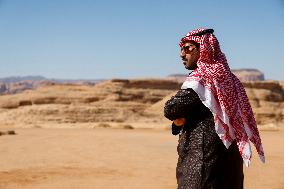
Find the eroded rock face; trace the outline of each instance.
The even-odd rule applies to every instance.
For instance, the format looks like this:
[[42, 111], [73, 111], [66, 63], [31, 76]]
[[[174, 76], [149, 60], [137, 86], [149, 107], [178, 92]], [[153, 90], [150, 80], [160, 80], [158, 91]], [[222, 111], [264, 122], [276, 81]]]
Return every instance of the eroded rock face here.
[[26, 90], [33, 89], [42, 84], [42, 81], [31, 81], [27, 80], [25, 81], [14, 82], [6, 83], [1, 83], [0, 86], [0, 95], [12, 94], [19, 93]]
[[48, 79], [41, 76], [25, 76], [23, 77], [14, 77], [0, 78], [0, 95], [13, 94], [19, 93], [24, 91], [26, 90], [35, 89], [39, 86], [53, 84], [73, 84], [90, 85], [94, 85], [104, 80], [85, 80], [57, 79]]
[[[252, 107], [257, 123], [260, 127], [264, 127], [268, 125], [280, 126], [284, 126], [284, 91], [283, 82], [275, 81], [248, 81], [243, 83]], [[163, 109], [165, 102], [172, 96], [177, 92], [173, 92], [167, 96], [161, 101], [154, 104], [145, 110], [143, 114], [147, 116], [156, 121], [165, 119], [163, 115]]]
[[[169, 124], [168, 120], [164, 118], [163, 113], [164, 104], [180, 87], [180, 83], [169, 80], [146, 79], [134, 80], [129, 80], [116, 79], [107, 81], [95, 85], [81, 84], [67, 84], [47, 83], [34, 90], [30, 90], [17, 94], [0, 96], [0, 126], [11, 125], [18, 127], [28, 127], [36, 125], [47, 124], [51, 125], [54, 123], [59, 124], [64, 123], [68, 124], [85, 123], [114, 122], [121, 123], [135, 122], [144, 123], [141, 125], [161, 123]], [[252, 81], [243, 83], [253, 108], [256, 119], [259, 125], [273, 124], [284, 125], [284, 105], [283, 101], [284, 99], [283, 85], [277, 81]]]
[[251, 104], [252, 104], [253, 109], [257, 123], [263, 125], [272, 123], [279, 124], [284, 124], [284, 110], [283, 112], [284, 104], [284, 90], [280, 83], [277, 81], [258, 81], [254, 82], [243, 82], [243, 84], [245, 88]]
[[118, 79], [100, 83], [94, 86], [90, 85], [60, 84], [50, 84], [44, 85], [34, 90], [25, 91], [21, 93], [12, 95], [6, 95], [0, 96], [0, 125], [21, 125], [34, 124], [39, 125], [42, 123], [77, 123], [100, 122], [125, 122], [139, 116], [146, 108], [159, 101], [174, 90], [176, 90], [181, 86], [177, 83], [172, 81], [164, 80], [119, 80]]

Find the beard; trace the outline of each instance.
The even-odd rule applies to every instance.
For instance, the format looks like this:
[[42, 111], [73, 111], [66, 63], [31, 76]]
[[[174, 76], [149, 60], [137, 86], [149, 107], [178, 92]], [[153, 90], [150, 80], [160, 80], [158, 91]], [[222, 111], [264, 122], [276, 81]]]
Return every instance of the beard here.
[[197, 67], [197, 63], [196, 62], [192, 62], [184, 61], [183, 63], [185, 68], [188, 70], [195, 70]]

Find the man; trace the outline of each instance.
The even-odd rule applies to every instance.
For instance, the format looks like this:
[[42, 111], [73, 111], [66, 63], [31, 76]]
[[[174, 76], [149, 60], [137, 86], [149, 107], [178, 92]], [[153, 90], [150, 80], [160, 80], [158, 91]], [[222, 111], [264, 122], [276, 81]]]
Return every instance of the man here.
[[179, 143], [177, 148], [179, 157], [176, 170], [178, 189], [243, 189], [243, 171], [242, 162], [249, 166], [251, 155], [250, 141], [255, 145], [261, 160], [264, 162], [265, 159], [260, 137], [248, 98], [242, 85], [235, 75], [231, 72], [224, 54], [222, 53], [213, 29], [205, 29], [201, 28], [192, 31], [182, 38], [180, 43], [181, 51], [181, 57], [185, 68], [193, 71], [182, 85], [182, 89], [165, 104], [164, 113], [167, 118], [173, 121], [172, 128], [172, 133], [175, 135], [179, 134]]

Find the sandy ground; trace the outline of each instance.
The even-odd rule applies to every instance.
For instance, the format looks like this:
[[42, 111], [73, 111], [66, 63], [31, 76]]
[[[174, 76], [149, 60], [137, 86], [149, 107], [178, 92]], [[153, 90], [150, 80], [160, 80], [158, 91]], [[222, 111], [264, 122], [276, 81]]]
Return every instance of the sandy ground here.
[[[127, 130], [123, 129], [98, 128], [94, 129], [14, 129], [18, 135], [4, 135], [0, 136], [0, 189], [75, 189], [79, 188], [88, 189], [163, 189], [176, 189], [175, 170], [177, 156], [176, 151], [177, 137], [171, 135], [169, 131], [164, 130], [142, 129]], [[284, 131], [262, 131], [261, 134], [263, 141], [267, 160], [267, 164], [262, 164], [258, 158], [255, 151], [252, 163], [250, 168], [245, 168], [245, 189], [279, 189], [284, 188], [284, 148], [282, 145], [284, 142]]]

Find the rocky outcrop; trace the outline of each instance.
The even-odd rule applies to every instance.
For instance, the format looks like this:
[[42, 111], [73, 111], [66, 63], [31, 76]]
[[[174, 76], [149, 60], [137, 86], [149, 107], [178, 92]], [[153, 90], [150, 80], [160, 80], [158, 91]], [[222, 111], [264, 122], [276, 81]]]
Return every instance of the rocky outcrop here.
[[98, 80], [78, 80], [72, 79], [74, 80], [60, 79], [48, 79], [44, 77], [40, 76], [25, 76], [23, 77], [14, 77], [0, 78], [0, 95], [10, 94], [14, 94], [19, 93], [26, 90], [34, 89], [41, 85], [56, 84], [56, 83], [61, 84], [73, 84], [90, 85], [94, 85], [104, 80], [102, 80], [96, 79]]
[[273, 124], [284, 124], [284, 89], [278, 81], [257, 81], [255, 82], [244, 82], [243, 84], [245, 88], [250, 101], [252, 105], [255, 116], [258, 124], [262, 125]]
[[[83, 84], [69, 84], [47, 83], [40, 85], [36, 90], [28, 90], [17, 94], [0, 96], [0, 126], [10, 125], [18, 127], [37, 127], [41, 125], [47, 125], [50, 127], [55, 124], [77, 125], [83, 123], [98, 123], [102, 125], [106, 123], [120, 123], [124, 124], [133, 123], [139, 124], [143, 127], [150, 125], [153, 127], [160, 125], [169, 126], [169, 121], [163, 117], [163, 108], [166, 101], [180, 88], [180, 84], [171, 80], [145, 79], [134, 80], [114, 79], [113, 80], [102, 82], [95, 85]], [[260, 126], [267, 125], [284, 125], [284, 106], [283, 102], [284, 98], [283, 86], [277, 81], [253, 81], [249, 82], [243, 82], [254, 111], [257, 122]]]
[[[271, 127], [284, 126], [284, 91], [283, 82], [275, 81], [248, 81], [243, 83], [244, 86], [253, 109], [256, 120], [259, 127]], [[163, 115], [163, 108], [165, 103], [168, 99], [176, 93], [174, 92], [167, 96], [162, 100], [154, 104], [146, 109], [145, 110], [142, 115], [156, 121], [165, 119]]]
[[19, 93], [26, 90], [33, 89], [40, 85], [41, 85], [41, 81], [35, 81], [27, 80], [25, 81], [14, 82], [2, 83], [0, 85], [0, 94], [12, 94]]
[[15, 83], [25, 81], [39, 81], [48, 80], [44, 77], [40, 76], [21, 76], [23, 77], [19, 76], [14, 76], [10, 77], [0, 78], [0, 82], [8, 84], [11, 83]]
[[130, 120], [134, 120], [142, 114], [145, 109], [155, 103], [161, 100], [167, 95], [180, 87], [178, 83], [166, 80], [125, 80], [115, 79], [113, 80], [100, 83], [94, 86], [90, 85], [62, 84], [48, 84], [40, 87], [35, 90], [25, 91], [21, 93], [12, 95], [6, 95], [0, 96], [0, 125], [40, 125], [46, 123], [78, 123], [101, 122], [118, 122], [122, 123]]

